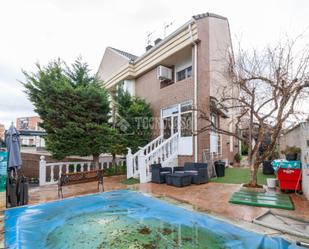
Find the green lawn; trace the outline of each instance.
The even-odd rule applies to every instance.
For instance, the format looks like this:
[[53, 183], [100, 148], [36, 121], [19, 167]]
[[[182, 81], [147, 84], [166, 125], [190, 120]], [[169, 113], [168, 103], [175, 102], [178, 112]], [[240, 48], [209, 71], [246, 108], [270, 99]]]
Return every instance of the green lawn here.
[[124, 184], [127, 185], [131, 185], [140, 183], [138, 179], [132, 178], [128, 178], [130, 179], [125, 179], [120, 182]]
[[[249, 182], [250, 174], [250, 169], [245, 168], [226, 168], [225, 171], [225, 177], [222, 177], [214, 178], [210, 180], [211, 182], [224, 183], [239, 184], [243, 183], [247, 183]], [[258, 176], [258, 185], [259, 183], [261, 185], [266, 184], [266, 179], [269, 178], [274, 178], [277, 176], [273, 175], [263, 175], [262, 171], [260, 170], [259, 169]]]

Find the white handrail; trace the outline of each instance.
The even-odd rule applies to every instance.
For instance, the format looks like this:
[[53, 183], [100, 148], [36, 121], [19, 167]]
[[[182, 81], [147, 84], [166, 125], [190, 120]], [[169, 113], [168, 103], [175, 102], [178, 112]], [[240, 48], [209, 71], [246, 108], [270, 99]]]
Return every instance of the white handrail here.
[[137, 151], [134, 155], [133, 153], [133, 157], [137, 156], [140, 152], [140, 150], [144, 151], [144, 154], [147, 148], [151, 148], [153, 145], [157, 145], [157, 146], [161, 144], [163, 140], [163, 135], [161, 135], [159, 136], [147, 144], [143, 147], [141, 147], [139, 151]]
[[127, 164], [127, 178], [135, 177], [135, 178], [139, 177], [141, 182], [145, 182], [149, 181], [150, 171], [150, 165], [156, 163], [161, 163], [163, 167], [165, 166], [168, 161], [174, 158], [178, 155], [178, 142], [179, 134], [175, 133], [174, 135], [164, 141], [163, 136], [159, 136], [148, 144], [132, 155], [131, 151], [129, 148], [126, 160]]
[[160, 148], [165, 146], [166, 145], [170, 143], [170, 141], [171, 141], [179, 136], [178, 133], [175, 133], [175, 134], [167, 139], [162, 143], [160, 147], [158, 147], [152, 151], [148, 154], [146, 155], [146, 159], [147, 158], [156, 153]]

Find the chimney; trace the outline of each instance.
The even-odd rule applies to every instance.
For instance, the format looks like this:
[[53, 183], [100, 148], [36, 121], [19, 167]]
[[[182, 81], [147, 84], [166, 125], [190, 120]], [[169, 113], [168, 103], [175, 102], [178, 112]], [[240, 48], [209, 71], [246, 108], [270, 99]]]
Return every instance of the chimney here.
[[150, 50], [153, 46], [149, 44], [146, 48], [146, 51]]
[[157, 38], [154, 42], [155, 46], [163, 40], [161, 38]]

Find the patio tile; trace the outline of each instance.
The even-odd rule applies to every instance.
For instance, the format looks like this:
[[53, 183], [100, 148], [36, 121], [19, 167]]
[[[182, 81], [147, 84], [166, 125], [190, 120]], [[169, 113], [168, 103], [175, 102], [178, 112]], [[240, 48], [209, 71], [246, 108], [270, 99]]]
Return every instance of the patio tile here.
[[[234, 220], [251, 221], [258, 216], [270, 209], [266, 208], [242, 205], [232, 204], [228, 202], [232, 194], [240, 188], [240, 184], [233, 184], [211, 183], [199, 185], [192, 185], [187, 187], [179, 188], [162, 184], [158, 184], [150, 183], [130, 185], [128, 186], [119, 182], [125, 178], [125, 176], [115, 176], [113, 177], [104, 177], [104, 187], [106, 191], [121, 189], [132, 189], [160, 197], [166, 197], [192, 205], [197, 210], [202, 211]], [[51, 185], [49, 186], [30, 188], [30, 204], [40, 203], [54, 200], [58, 200], [56, 185]], [[290, 194], [291, 197], [295, 206], [295, 211], [275, 209], [281, 213], [288, 214], [302, 218], [309, 219], [309, 203], [302, 195]], [[88, 194], [97, 192], [97, 183], [95, 182], [68, 186], [63, 188], [64, 198], [80, 195]]]
[[[29, 193], [29, 204], [34, 204], [41, 203], [49, 201], [58, 200], [58, 188], [56, 184], [50, 185], [30, 188]], [[63, 194], [64, 198], [71, 197], [88, 194], [94, 193], [98, 192], [97, 186], [97, 182], [91, 182], [87, 183], [65, 186], [63, 188]], [[122, 180], [126, 178], [123, 176], [115, 176], [111, 177], [104, 177], [104, 187], [105, 191], [108, 191], [120, 189], [127, 189], [127, 186], [121, 183], [121, 179]]]

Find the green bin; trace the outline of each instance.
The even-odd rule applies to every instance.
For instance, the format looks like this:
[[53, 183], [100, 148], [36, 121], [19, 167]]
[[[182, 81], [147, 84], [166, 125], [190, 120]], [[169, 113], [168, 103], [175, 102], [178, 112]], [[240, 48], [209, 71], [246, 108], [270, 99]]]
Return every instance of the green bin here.
[[0, 151], [0, 192], [1, 192], [5, 191], [6, 187], [7, 170], [7, 152], [5, 151]]

